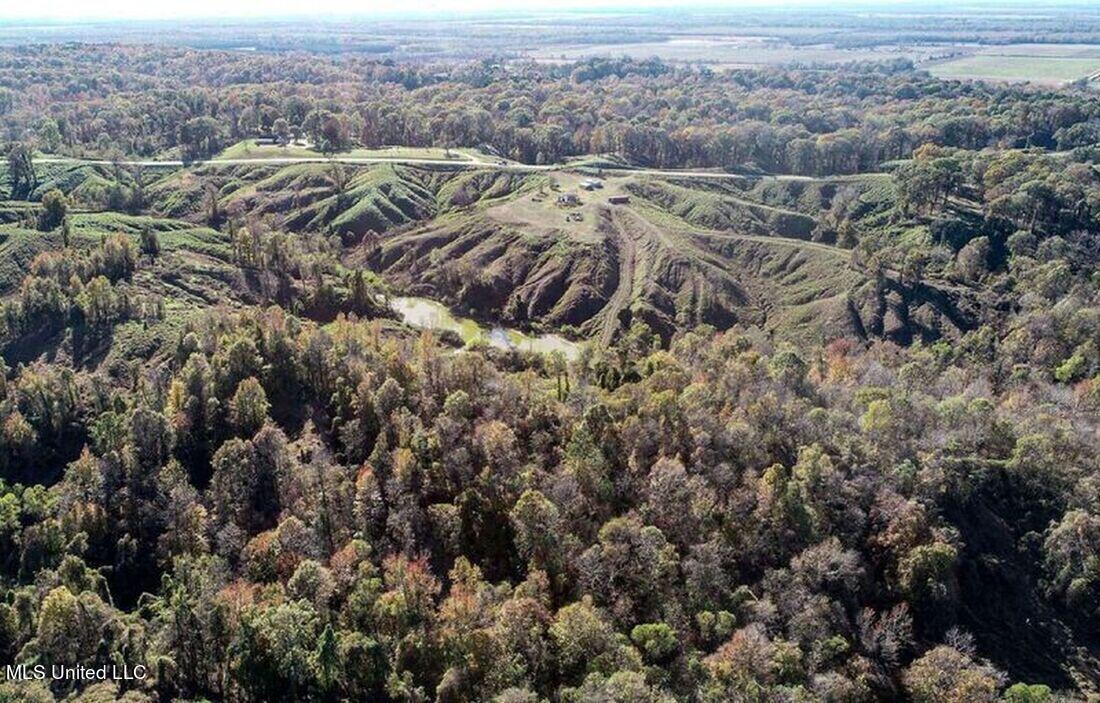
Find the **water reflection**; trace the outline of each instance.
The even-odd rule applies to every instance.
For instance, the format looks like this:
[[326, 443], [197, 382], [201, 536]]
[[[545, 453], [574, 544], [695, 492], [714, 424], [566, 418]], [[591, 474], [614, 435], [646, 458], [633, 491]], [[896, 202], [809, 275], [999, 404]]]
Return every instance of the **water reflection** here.
[[401, 317], [405, 323], [422, 328], [451, 331], [459, 335], [465, 343], [481, 341], [498, 348], [547, 353], [558, 351], [571, 360], [579, 355], [581, 345], [556, 334], [529, 335], [517, 330], [499, 326], [488, 328], [471, 319], [457, 316], [440, 303], [421, 297], [399, 297], [391, 299], [390, 305]]

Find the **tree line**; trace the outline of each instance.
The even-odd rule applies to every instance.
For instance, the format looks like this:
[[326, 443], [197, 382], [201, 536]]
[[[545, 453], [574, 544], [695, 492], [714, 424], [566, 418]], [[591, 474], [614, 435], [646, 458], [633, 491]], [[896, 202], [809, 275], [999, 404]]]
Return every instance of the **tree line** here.
[[877, 170], [927, 144], [951, 148], [1018, 147], [1065, 149], [1096, 146], [1100, 104], [1090, 92], [1056, 92], [936, 80], [904, 60], [829, 67], [781, 67], [723, 72], [666, 65], [657, 60], [597, 59], [561, 66], [485, 60], [470, 64], [406, 65], [365, 59], [226, 54], [131, 46], [124, 52], [133, 65], [119, 63], [114, 47], [43, 47], [4, 50], [11, 60], [0, 76], [9, 99], [0, 103], [9, 140], [27, 140], [48, 153], [155, 157], [175, 153], [194, 159], [207, 158], [240, 139], [266, 135], [282, 142], [301, 137], [326, 153], [380, 145], [484, 147], [527, 164], [554, 163], [580, 155], [608, 154], [655, 167], [709, 167], [816, 175], [846, 174]]

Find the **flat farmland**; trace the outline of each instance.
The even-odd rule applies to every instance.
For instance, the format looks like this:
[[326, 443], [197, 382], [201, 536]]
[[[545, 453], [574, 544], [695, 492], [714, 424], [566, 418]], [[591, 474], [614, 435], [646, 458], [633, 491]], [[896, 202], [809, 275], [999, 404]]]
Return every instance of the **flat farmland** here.
[[830, 44], [794, 45], [777, 37], [753, 36], [726, 36], [684, 35], [661, 41], [634, 42], [617, 44], [563, 45], [547, 47], [531, 53], [535, 59], [547, 61], [573, 61], [596, 57], [627, 57], [638, 59], [657, 57], [667, 61], [682, 62], [700, 62], [717, 66], [742, 67], [796, 63], [841, 63], [908, 58], [923, 60], [935, 54], [943, 55], [944, 47], [936, 46], [913, 47], [899, 46], [881, 46], [862, 48], [844, 48]]
[[974, 53], [928, 67], [931, 73], [937, 77], [951, 79], [980, 79], [996, 81], [1027, 82], [1049, 85], [1056, 85], [1091, 76], [1100, 72], [1100, 45], [1064, 45], [1022, 44], [984, 48]]

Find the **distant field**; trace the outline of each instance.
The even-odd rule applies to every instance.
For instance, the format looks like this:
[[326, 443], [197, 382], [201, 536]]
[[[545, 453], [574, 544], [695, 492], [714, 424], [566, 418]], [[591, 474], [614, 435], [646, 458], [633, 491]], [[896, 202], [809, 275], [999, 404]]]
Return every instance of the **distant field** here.
[[979, 79], [1019, 82], [1027, 81], [1043, 84], [1056, 85], [1092, 75], [1100, 71], [1100, 46], [1092, 45], [1014, 45], [1001, 47], [991, 47], [974, 54], [929, 67], [929, 71], [935, 76], [951, 79]]
[[964, 51], [975, 51], [941, 63], [928, 65], [930, 72], [939, 77], [951, 79], [982, 79], [998, 81], [1029, 81], [1042, 84], [1057, 85], [1100, 72], [1100, 45], [1084, 44], [1019, 44], [976, 48], [972, 45], [942, 43], [914, 46], [902, 44], [864, 48], [843, 48], [830, 44], [790, 45], [780, 37], [748, 36], [677, 36], [668, 40], [616, 44], [564, 45], [544, 47], [531, 54], [540, 61], [570, 61], [599, 56], [625, 56], [637, 59], [656, 57], [669, 61], [700, 62], [732, 68], [795, 63], [839, 63], [907, 58], [920, 64]]
[[598, 56], [626, 56], [638, 59], [657, 57], [669, 61], [702, 62], [719, 65], [736, 66], [775, 65], [795, 62], [818, 63], [838, 63], [902, 58], [925, 59], [942, 51], [942, 47], [931, 46], [912, 48], [899, 46], [849, 49], [836, 47], [830, 44], [794, 46], [776, 38], [764, 37], [743, 37], [683, 36], [664, 41], [597, 45], [548, 47], [532, 53], [534, 58], [546, 61], [575, 60]]

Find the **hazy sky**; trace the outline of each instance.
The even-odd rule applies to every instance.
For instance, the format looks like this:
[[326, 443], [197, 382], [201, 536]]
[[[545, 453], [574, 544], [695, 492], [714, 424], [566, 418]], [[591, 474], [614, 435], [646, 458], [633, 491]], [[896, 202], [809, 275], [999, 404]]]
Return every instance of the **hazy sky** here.
[[[589, 7], [594, 3], [581, 0], [562, 0], [551, 3], [528, 0], [319, 0], [7, 0], [0, 0], [0, 17], [69, 19], [85, 17], [110, 18], [158, 18], [236, 16], [266, 16], [304, 14], [361, 14], [418, 11], [478, 11], [508, 9]], [[619, 7], [666, 6], [674, 3], [655, 0], [601, 0], [598, 5]]]
[[[50, 19], [55, 20], [100, 18], [123, 19], [156, 19], [230, 16], [237, 17], [389, 13], [400, 12], [457, 12], [503, 10], [547, 10], [609, 8], [676, 7], [685, 3], [673, 0], [104, 0], [0, 0], [0, 19]], [[703, 0], [699, 4], [712, 6], [779, 7], [786, 5], [837, 6], [836, 0]], [[912, 4], [913, 0], [879, 0], [880, 5]]]

